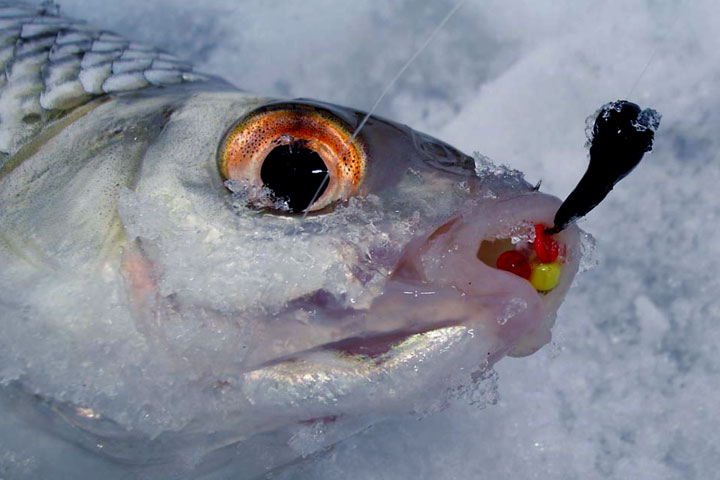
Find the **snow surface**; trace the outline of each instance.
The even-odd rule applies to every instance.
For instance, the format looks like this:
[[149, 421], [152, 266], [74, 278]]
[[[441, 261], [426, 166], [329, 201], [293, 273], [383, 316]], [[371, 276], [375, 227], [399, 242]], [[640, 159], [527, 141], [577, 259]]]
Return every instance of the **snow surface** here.
[[[380, 106], [379, 113], [436, 136], [468, 152], [476, 151], [525, 172], [530, 183], [543, 180], [543, 190], [564, 198], [586, 169], [585, 118], [606, 102], [623, 97], [664, 114], [653, 151], [581, 225], [597, 238], [596, 267], [580, 276], [559, 313], [552, 344], [529, 358], [503, 360], [495, 367], [499, 375], [497, 403], [481, 410], [460, 399], [442, 412], [420, 419], [409, 416], [382, 423], [336, 446], [331, 452], [283, 471], [276, 479], [425, 479], [711, 479], [720, 476], [719, 346], [720, 207], [717, 196], [720, 96], [716, 93], [720, 80], [720, 7], [715, 1], [594, 1], [469, 0]], [[198, 4], [181, 0], [105, 2], [62, 0], [62, 12], [142, 42], [156, 45], [194, 62], [199, 70], [220, 75], [244, 89], [275, 95], [313, 97], [366, 109], [453, 4], [447, 1], [399, 1], [395, 2], [211, 0]], [[42, 463], [63, 461], [62, 450], [53, 458], [29, 458], [12, 451], [0, 453], [0, 478], [36, 474]]]

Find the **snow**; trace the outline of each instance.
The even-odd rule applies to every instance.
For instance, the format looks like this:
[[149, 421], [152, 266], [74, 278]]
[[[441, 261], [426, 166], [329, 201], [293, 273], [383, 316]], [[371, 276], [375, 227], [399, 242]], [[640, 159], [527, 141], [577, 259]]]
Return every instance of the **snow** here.
[[[470, 152], [477, 151], [524, 173], [530, 184], [542, 180], [542, 190], [564, 198], [586, 169], [585, 119], [603, 104], [623, 97], [663, 114], [653, 151], [580, 225], [596, 237], [595, 267], [580, 275], [560, 311], [554, 330], [554, 344], [527, 358], [502, 360], [497, 366], [497, 393], [482, 382], [480, 403], [461, 395], [433, 415], [398, 417], [371, 427], [318, 456], [311, 455], [324, 444], [309, 427], [293, 436], [293, 447], [309, 458], [279, 473], [276, 479], [424, 479], [713, 479], [720, 457], [719, 362], [720, 223], [718, 149], [720, 57], [720, 7], [714, 2], [543, 1], [468, 1], [390, 93], [378, 111]], [[64, 0], [61, 11], [139, 41], [156, 45], [195, 63], [199, 71], [220, 75], [244, 89], [272, 95], [312, 97], [365, 109], [451, 7], [451, 2], [377, 2], [211, 0], [200, 7], [182, 0], [110, 3]], [[114, 469], [90, 460], [45, 446], [49, 441], [21, 431], [0, 456], [0, 478], [46, 477], [69, 469], [63, 458], [80, 458], [100, 476]], [[20, 423], [2, 416], [1, 430], [18, 431]], [[13, 445], [36, 445], [42, 458]]]

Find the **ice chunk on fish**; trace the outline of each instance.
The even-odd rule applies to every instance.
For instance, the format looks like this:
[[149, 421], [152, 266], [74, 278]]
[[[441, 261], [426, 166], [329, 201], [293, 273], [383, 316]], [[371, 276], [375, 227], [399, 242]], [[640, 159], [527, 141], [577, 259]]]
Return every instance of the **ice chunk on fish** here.
[[[223, 81], [199, 75], [171, 56], [37, 8], [2, 6], [5, 75], [0, 92], [0, 226], [0, 317], [4, 322], [0, 346], [0, 380], [4, 409], [34, 420], [63, 439], [149, 475], [190, 475], [234, 470], [248, 479], [328, 446], [391, 414], [432, 409], [436, 399], [458, 389], [505, 355], [528, 355], [549, 341], [555, 314], [579, 266], [578, 230], [573, 225], [551, 239], [557, 248], [552, 259], [542, 259], [534, 250], [536, 225], [550, 226], [560, 200], [540, 193], [517, 176], [477, 167], [475, 160], [443, 142], [386, 119], [372, 116], [356, 138], [352, 136], [364, 112], [316, 101], [279, 101], [236, 91]], [[551, 287], [538, 290], [527, 278], [497, 266], [501, 253], [514, 250], [531, 264], [555, 262], [562, 272]]]

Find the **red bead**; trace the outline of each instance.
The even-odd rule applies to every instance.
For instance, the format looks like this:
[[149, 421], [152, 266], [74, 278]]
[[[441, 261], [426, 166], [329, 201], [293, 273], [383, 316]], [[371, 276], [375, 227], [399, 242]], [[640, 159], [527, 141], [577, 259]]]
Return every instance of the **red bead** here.
[[559, 254], [559, 245], [557, 241], [552, 238], [552, 236], [545, 233], [545, 226], [540, 224], [535, 224], [536, 237], [534, 243], [534, 249], [539, 261], [543, 263], [551, 263], [555, 261]]
[[531, 268], [528, 259], [521, 252], [514, 250], [510, 250], [502, 253], [498, 258], [496, 263], [498, 269], [510, 272], [523, 278], [529, 279], [531, 274]]

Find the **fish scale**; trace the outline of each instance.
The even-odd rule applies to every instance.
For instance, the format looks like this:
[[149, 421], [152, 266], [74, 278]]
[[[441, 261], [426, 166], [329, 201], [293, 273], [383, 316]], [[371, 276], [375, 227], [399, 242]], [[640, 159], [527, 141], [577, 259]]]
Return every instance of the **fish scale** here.
[[211, 77], [194, 72], [191, 65], [158, 49], [133, 42], [113, 33], [90, 27], [80, 21], [59, 17], [54, 9], [0, 3], [0, 120], [0, 161], [0, 167], [49, 122], [64, 112], [105, 94], [118, 93], [151, 87], [174, 85], [179, 83], [208, 81]]

